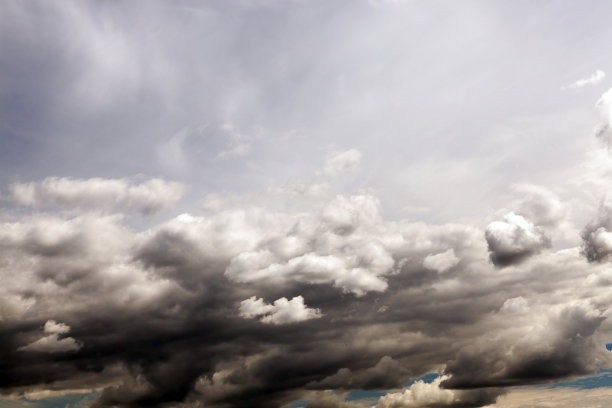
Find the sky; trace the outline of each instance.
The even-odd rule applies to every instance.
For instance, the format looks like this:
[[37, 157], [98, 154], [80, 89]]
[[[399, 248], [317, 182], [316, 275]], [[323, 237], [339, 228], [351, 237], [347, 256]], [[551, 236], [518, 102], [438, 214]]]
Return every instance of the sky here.
[[33, 1], [6, 0], [0, 3], [0, 406], [30, 408], [443, 408], [609, 407], [612, 401], [612, 196], [612, 58], [609, 54], [612, 4], [596, 1], [237, 0]]

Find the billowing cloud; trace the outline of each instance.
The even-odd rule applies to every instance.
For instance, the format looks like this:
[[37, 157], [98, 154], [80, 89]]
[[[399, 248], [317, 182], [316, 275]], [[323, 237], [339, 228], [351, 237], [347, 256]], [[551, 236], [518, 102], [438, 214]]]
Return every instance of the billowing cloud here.
[[489, 224], [486, 229], [485, 235], [490, 253], [490, 258], [493, 263], [498, 266], [506, 266], [514, 264], [550, 246], [550, 241], [543, 231], [527, 220], [523, 216], [510, 212], [504, 216], [504, 221], [496, 221]]
[[384, 291], [387, 286], [384, 276], [390, 274], [395, 263], [385, 243], [384, 235], [376, 228], [382, 218], [380, 204], [376, 198], [370, 195], [354, 195], [349, 197], [339, 196], [324, 206], [321, 212], [314, 217], [301, 217], [292, 224], [285, 225], [285, 230], [278, 231], [276, 235], [261, 243], [256, 251], [245, 251], [234, 257], [226, 271], [226, 275], [231, 279], [240, 282], [258, 282], [267, 281], [279, 284], [290, 281], [314, 283], [331, 283], [347, 292], [362, 295], [370, 291]]
[[21, 183], [15, 183], [10, 186], [13, 200], [20, 205], [37, 206], [56, 205], [61, 206], [97, 208], [129, 208], [147, 214], [152, 214], [177, 202], [183, 196], [184, 186], [179, 182], [170, 182], [160, 179], [151, 179], [137, 184], [127, 179], [106, 179], [100, 178], [80, 179], [49, 177], [39, 182]]
[[612, 254], [612, 208], [609, 203], [603, 202], [599, 209], [597, 219], [585, 226], [581, 234], [582, 240], [582, 251], [589, 262], [601, 261], [608, 260]]
[[452, 407], [478, 407], [495, 402], [500, 391], [492, 390], [458, 391], [441, 388], [441, 383], [448, 378], [444, 376], [440, 376], [430, 383], [419, 380], [401, 392], [397, 393], [390, 393], [380, 398], [375, 408], [416, 408], [429, 407], [433, 408]]
[[240, 316], [246, 318], [258, 318], [262, 323], [277, 324], [285, 324], [299, 322], [322, 317], [320, 310], [306, 307], [303, 296], [297, 296], [289, 300], [285, 297], [276, 300], [273, 304], [266, 304], [263, 299], [259, 299], [254, 296], [245, 300], [240, 303], [239, 312]]
[[69, 332], [71, 328], [67, 325], [62, 323], [57, 323], [51, 319], [45, 323], [43, 332], [49, 334], [31, 343], [19, 348], [20, 351], [28, 351], [48, 353], [55, 353], [75, 351], [83, 347], [74, 338], [70, 337], [59, 338], [59, 334], [64, 334]]

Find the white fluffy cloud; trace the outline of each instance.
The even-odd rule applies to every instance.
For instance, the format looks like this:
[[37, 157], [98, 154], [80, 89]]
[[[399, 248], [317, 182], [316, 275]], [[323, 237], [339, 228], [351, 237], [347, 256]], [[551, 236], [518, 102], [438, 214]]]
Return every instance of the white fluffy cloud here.
[[263, 323], [274, 324], [278, 325], [299, 322], [313, 319], [320, 318], [322, 315], [319, 309], [308, 308], [305, 304], [303, 296], [297, 296], [289, 300], [285, 297], [278, 299], [271, 304], [265, 303], [263, 299], [252, 296], [251, 298], [244, 300], [240, 303], [239, 312], [240, 316], [244, 318], [259, 318]]
[[49, 353], [56, 353], [74, 351], [78, 350], [83, 346], [72, 337], [59, 338], [59, 334], [64, 334], [70, 332], [70, 327], [63, 323], [57, 323], [53, 320], [50, 320], [45, 323], [43, 331], [48, 334], [48, 335], [17, 349], [21, 351], [29, 351]]
[[103, 208], [130, 208], [148, 215], [154, 213], [177, 202], [182, 197], [184, 190], [183, 184], [155, 178], [139, 183], [135, 183], [127, 178], [113, 179], [94, 178], [86, 179], [80, 179], [49, 177], [39, 182], [21, 183], [15, 183], [10, 186], [13, 198], [16, 203], [29, 206], [52, 205]]
[[390, 393], [380, 398], [375, 408], [411, 408], [435, 406], [448, 406], [457, 401], [457, 397], [454, 391], [440, 388], [441, 382], [447, 378], [442, 376], [436, 379], [431, 383], [426, 383], [423, 381], [418, 381], [413, 384], [401, 392], [397, 393]]
[[323, 207], [321, 213], [314, 216], [301, 216], [291, 219], [293, 225], [286, 225], [287, 231], [279, 231], [265, 242], [255, 251], [242, 252], [233, 258], [225, 273], [231, 279], [241, 282], [271, 281], [279, 283], [290, 281], [317, 283], [331, 283], [347, 292], [362, 295], [370, 291], [384, 291], [388, 286], [383, 276], [390, 274], [394, 265], [394, 260], [389, 251], [383, 243], [385, 232], [377, 229], [378, 223], [382, 221], [380, 204], [376, 198], [370, 195], [356, 195], [348, 197], [339, 196]]

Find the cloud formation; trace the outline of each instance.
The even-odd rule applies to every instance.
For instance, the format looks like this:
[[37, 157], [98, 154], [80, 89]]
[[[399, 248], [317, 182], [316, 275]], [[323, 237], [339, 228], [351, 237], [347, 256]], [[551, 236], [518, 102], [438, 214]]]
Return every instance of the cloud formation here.
[[265, 303], [263, 299], [259, 299], [253, 296], [251, 298], [241, 301], [239, 309], [240, 316], [244, 318], [260, 318], [260, 322], [271, 324], [286, 324], [304, 321], [321, 317], [321, 313], [319, 309], [308, 308], [304, 303], [304, 298], [301, 296], [297, 296], [289, 300], [283, 297], [270, 304]]
[[543, 231], [527, 220], [523, 216], [510, 212], [504, 216], [504, 221], [494, 221], [487, 226], [485, 233], [486, 240], [489, 248], [491, 261], [497, 266], [503, 267], [517, 263], [538, 252], [550, 246], [550, 241]]
[[582, 242], [582, 251], [589, 262], [598, 262], [608, 260], [612, 254], [612, 208], [609, 203], [603, 202], [600, 206], [596, 220], [593, 221], [584, 227], [581, 234]]
[[70, 331], [70, 327], [62, 323], [57, 323], [53, 320], [49, 320], [45, 323], [43, 331], [48, 335], [37, 340], [18, 349], [20, 351], [26, 351], [50, 353], [55, 353], [75, 351], [83, 347], [73, 337], [66, 337], [59, 339], [59, 335], [67, 333]]
[[13, 199], [17, 204], [29, 206], [46, 206], [50, 205], [93, 208], [124, 208], [136, 210], [146, 215], [153, 214], [164, 208], [169, 207], [181, 199], [185, 187], [179, 182], [170, 182], [160, 179], [151, 179], [137, 184], [127, 178], [115, 179], [106, 179], [100, 178], [80, 179], [49, 177], [39, 182], [21, 183], [13, 183], [10, 187]]
[[495, 402], [499, 392], [495, 390], [455, 391], [441, 388], [441, 383], [448, 378], [444, 376], [440, 376], [430, 383], [419, 380], [399, 393], [390, 393], [380, 398], [375, 408], [398, 408], [443, 407], [478, 407]]

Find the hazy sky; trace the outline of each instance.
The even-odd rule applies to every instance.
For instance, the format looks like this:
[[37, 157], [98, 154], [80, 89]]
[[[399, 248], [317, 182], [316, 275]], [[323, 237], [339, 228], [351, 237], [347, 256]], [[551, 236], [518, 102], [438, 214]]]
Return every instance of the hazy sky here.
[[0, 3], [0, 403], [4, 407], [354, 408], [529, 407], [608, 407], [612, 402], [611, 302], [612, 290], [612, 80], [610, 4], [599, 1], [222, 0], [214, 1], [6, 1]]

